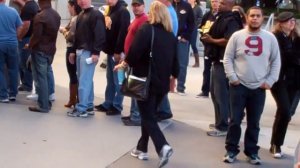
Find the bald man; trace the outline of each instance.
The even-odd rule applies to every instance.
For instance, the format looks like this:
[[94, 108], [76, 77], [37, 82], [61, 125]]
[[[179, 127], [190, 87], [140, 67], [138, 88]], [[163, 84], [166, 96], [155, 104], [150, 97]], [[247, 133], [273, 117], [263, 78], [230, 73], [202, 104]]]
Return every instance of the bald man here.
[[207, 132], [207, 136], [213, 136], [217, 137], [222, 136], [226, 136], [228, 127], [229, 109], [229, 91], [228, 80], [225, 74], [223, 63], [224, 52], [228, 41], [231, 36], [234, 32], [243, 28], [243, 25], [240, 17], [231, 11], [231, 10], [234, 5], [235, 0], [220, 0], [219, 12], [214, 23], [208, 33], [203, 35], [201, 39], [206, 45], [208, 51], [207, 55], [212, 62], [211, 79], [211, 87], [210, 85], [211, 97], [214, 105], [215, 115], [215, 123], [212, 127], [211, 126], [212, 130]]

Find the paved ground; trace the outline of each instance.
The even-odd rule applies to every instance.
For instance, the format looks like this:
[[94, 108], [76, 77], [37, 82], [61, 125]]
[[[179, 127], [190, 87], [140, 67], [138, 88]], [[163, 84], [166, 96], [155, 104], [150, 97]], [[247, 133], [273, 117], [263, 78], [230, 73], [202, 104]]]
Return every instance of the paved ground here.
[[[108, 167], [117, 168], [148, 168], [156, 167], [158, 159], [153, 149], [152, 143], [149, 143], [149, 148], [150, 160], [145, 162], [134, 159], [129, 156], [128, 152], [135, 147], [137, 141], [140, 135], [139, 127], [124, 127], [120, 120], [120, 116], [109, 117], [98, 111], [94, 117], [85, 119], [67, 117], [66, 113], [69, 109], [64, 108], [63, 105], [68, 99], [68, 79], [65, 64], [65, 43], [63, 37], [59, 36], [57, 53], [53, 65], [56, 82], [56, 100], [53, 104], [53, 110], [48, 114], [42, 114], [30, 112], [27, 109], [29, 105], [34, 105], [35, 102], [25, 99], [26, 93], [19, 93], [16, 103], [0, 104], [0, 130], [2, 137], [0, 140], [0, 167], [7, 168], [100, 168]], [[195, 95], [199, 93], [202, 79], [202, 68], [193, 68], [189, 67], [187, 79], [187, 96], [181, 96], [174, 94], [169, 95], [174, 116], [173, 120], [162, 122], [160, 125], [164, 131], [168, 140], [173, 147], [175, 152], [169, 163], [166, 167], [174, 168], [231, 167], [252, 167], [244, 161], [244, 154], [241, 153], [238, 157], [239, 161], [231, 166], [220, 161], [225, 152], [224, 145], [224, 138], [207, 137], [205, 131], [208, 130], [208, 124], [213, 122], [214, 118], [214, 114], [212, 104], [210, 99], [203, 99], [195, 98]], [[260, 154], [263, 161], [262, 167], [272, 167], [285, 168], [292, 167], [294, 151], [299, 140], [300, 130], [300, 114], [298, 109], [289, 126], [286, 138], [285, 144], [282, 149], [286, 154], [285, 159], [277, 160], [271, 158], [268, 152], [271, 131], [276, 106], [270, 94], [268, 94], [265, 109], [261, 121], [261, 129], [259, 141], [261, 148]], [[97, 67], [95, 78], [95, 104], [102, 102], [104, 98], [104, 93], [106, 84], [105, 71]], [[129, 99], [125, 98], [123, 115], [127, 115], [129, 110]], [[194, 63], [192, 58], [190, 64]], [[244, 142], [242, 137], [241, 144]]]

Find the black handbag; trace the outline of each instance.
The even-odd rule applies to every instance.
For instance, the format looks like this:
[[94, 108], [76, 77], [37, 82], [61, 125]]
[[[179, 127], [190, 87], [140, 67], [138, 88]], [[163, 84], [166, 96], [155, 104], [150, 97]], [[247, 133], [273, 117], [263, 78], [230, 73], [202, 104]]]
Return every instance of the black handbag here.
[[151, 76], [151, 70], [152, 58], [152, 54], [154, 35], [154, 29], [152, 26], [152, 31], [151, 46], [149, 62], [148, 73], [147, 77], [138, 77], [133, 75], [132, 72], [132, 67], [129, 67], [129, 69], [124, 81], [123, 82], [121, 88], [121, 93], [125, 96], [131, 97], [141, 101], [146, 101], [148, 97], [149, 93], [149, 88]]

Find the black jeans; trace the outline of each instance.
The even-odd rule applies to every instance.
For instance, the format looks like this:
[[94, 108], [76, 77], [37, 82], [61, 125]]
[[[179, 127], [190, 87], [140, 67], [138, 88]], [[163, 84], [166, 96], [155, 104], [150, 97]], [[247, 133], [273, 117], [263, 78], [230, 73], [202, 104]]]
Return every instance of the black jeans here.
[[[271, 90], [272, 95], [276, 103], [277, 107], [274, 124], [273, 123], [273, 128], [271, 141], [271, 145], [281, 146], [283, 145], [287, 129], [292, 116], [295, 112], [295, 108], [292, 108], [293, 101], [295, 100], [298, 89], [290, 87], [288, 87], [286, 83], [283, 81], [277, 81], [279, 82], [275, 83]], [[296, 106], [299, 103], [297, 102]]]
[[230, 102], [231, 112], [230, 123], [228, 129], [228, 133], [226, 139], [226, 150], [235, 153], [239, 153], [239, 147], [238, 145], [240, 140], [241, 134], [241, 124], [243, 117], [245, 107], [246, 108], [247, 126], [245, 133], [244, 143], [245, 147], [244, 153], [248, 156], [253, 154], [257, 154], [260, 146], [257, 146], [260, 128], [259, 123], [264, 107], [266, 94], [265, 90], [260, 88], [254, 89], [250, 89], [240, 84], [241, 85], [234, 86], [230, 85]]
[[212, 61], [209, 59], [205, 58], [206, 56], [204, 58], [204, 63], [203, 78], [201, 91], [206, 94], [208, 94], [210, 90], [210, 80], [211, 76], [210, 78], [211, 73]]
[[70, 84], [77, 84], [78, 82], [76, 71], [76, 60], [75, 63], [73, 64], [70, 63], [68, 57], [69, 59], [70, 50], [71, 52], [71, 47], [67, 47], [66, 56], [66, 65], [70, 81]]
[[150, 136], [154, 144], [157, 153], [159, 154], [162, 148], [165, 144], [168, 144], [162, 132], [159, 127], [157, 122], [155, 118], [155, 114], [157, 111], [158, 106], [165, 95], [158, 95], [150, 91], [148, 100], [146, 101], [137, 101], [138, 106], [140, 111], [141, 119], [141, 136], [138, 142], [137, 149], [141, 151], [146, 152], [148, 151], [148, 146], [149, 136]]

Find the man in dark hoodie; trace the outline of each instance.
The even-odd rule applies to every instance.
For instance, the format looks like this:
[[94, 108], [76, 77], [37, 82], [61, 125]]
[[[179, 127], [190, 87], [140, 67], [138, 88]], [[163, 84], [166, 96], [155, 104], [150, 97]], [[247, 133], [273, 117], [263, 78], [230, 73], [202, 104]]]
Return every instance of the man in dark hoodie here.
[[101, 104], [94, 107], [99, 111], [106, 112], [107, 115], [120, 115], [123, 108], [122, 104], [123, 100], [123, 96], [120, 91], [120, 87], [118, 79], [118, 72], [113, 71], [115, 65], [119, 64], [119, 62], [124, 58], [121, 58], [124, 53], [124, 44], [127, 33], [128, 28], [130, 24], [130, 15], [127, 9], [127, 4], [122, 0], [106, 0], [108, 7], [109, 5], [109, 10], [108, 14], [105, 18], [106, 26], [106, 42], [105, 46], [103, 50], [107, 55], [107, 75], [106, 73], [107, 80], [107, 84], [105, 94], [105, 101]]
[[178, 19], [178, 32], [177, 36], [178, 38], [177, 55], [180, 69], [177, 81], [177, 91], [179, 95], [185, 95], [185, 84], [187, 71], [187, 67], [189, 62], [189, 45], [192, 33], [195, 27], [195, 23], [193, 10], [190, 4], [187, 2], [183, 0], [174, 0], [173, 5], [176, 11]]
[[243, 25], [240, 16], [232, 12], [231, 11], [235, 3], [235, 0], [220, 0], [219, 12], [216, 18], [216, 20], [207, 34], [203, 35], [201, 39], [207, 44], [208, 53], [208, 57], [212, 60], [211, 81], [210, 92], [211, 90], [211, 97], [214, 105], [215, 115], [216, 120], [215, 125], [211, 125], [213, 130], [206, 133], [210, 136], [226, 136], [228, 127], [229, 109], [229, 83], [226, 77], [223, 64], [223, 59], [226, 46], [229, 39], [234, 32], [243, 28]]
[[59, 15], [56, 11], [52, 9], [51, 4], [51, 0], [38, 0], [38, 3], [41, 9], [41, 11], [34, 17], [33, 24], [33, 30], [32, 35], [30, 39], [29, 45], [29, 49], [32, 51], [31, 56], [31, 62], [33, 77], [36, 83], [36, 90], [38, 94], [38, 105], [34, 107], [29, 107], [29, 111], [42, 112], [48, 112], [51, 108], [51, 103], [49, 100], [49, 88], [48, 81], [50, 80], [48, 74], [51, 69], [51, 65], [53, 61], [56, 50], [56, 43], [57, 35], [60, 24], [60, 19], [61, 19]]

